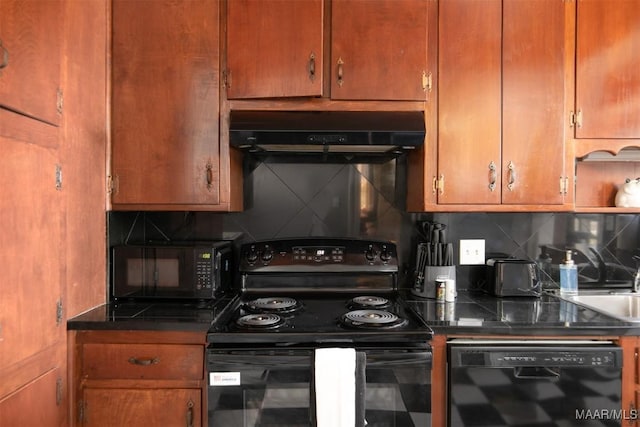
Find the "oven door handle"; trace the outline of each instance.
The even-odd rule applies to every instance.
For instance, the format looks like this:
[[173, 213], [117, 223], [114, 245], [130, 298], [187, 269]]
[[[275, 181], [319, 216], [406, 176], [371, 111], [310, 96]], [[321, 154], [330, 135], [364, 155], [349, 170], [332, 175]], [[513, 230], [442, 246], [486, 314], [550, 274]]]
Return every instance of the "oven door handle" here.
[[514, 367], [513, 369], [514, 377], [520, 379], [558, 379], [560, 376], [560, 368], [554, 367], [542, 367], [538, 366], [534, 367], [527, 366], [525, 367]]

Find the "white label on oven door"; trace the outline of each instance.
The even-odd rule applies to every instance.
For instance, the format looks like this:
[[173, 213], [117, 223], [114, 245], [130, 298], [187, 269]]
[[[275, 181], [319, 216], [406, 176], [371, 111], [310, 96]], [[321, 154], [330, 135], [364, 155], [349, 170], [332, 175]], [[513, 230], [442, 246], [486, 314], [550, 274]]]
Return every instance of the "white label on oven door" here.
[[209, 372], [209, 380], [210, 386], [237, 386], [241, 384], [240, 372]]

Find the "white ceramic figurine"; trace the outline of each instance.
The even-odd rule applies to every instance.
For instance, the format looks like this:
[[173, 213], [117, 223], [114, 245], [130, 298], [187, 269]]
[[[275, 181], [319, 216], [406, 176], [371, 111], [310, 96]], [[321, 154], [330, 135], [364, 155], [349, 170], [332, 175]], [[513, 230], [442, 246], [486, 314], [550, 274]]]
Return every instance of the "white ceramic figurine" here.
[[640, 177], [635, 179], [626, 179], [626, 182], [619, 189], [616, 195], [615, 202], [616, 207], [640, 207]]

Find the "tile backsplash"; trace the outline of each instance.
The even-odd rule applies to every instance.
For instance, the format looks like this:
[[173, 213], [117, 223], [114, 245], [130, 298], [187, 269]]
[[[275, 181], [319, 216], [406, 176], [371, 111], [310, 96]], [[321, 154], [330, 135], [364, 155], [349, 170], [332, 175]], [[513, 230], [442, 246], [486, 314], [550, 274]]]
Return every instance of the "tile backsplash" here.
[[[497, 253], [534, 260], [543, 268], [543, 279], [551, 288], [558, 281], [557, 268], [566, 248], [574, 248], [576, 262], [583, 280], [602, 278], [604, 271], [608, 280], [632, 280], [636, 269], [635, 255], [639, 255], [640, 226], [637, 214], [516, 213], [409, 213], [405, 212], [406, 176], [405, 158], [373, 164], [301, 163], [282, 162], [275, 158], [262, 161], [247, 161], [245, 167], [245, 211], [236, 213], [192, 212], [109, 212], [109, 245], [144, 240], [184, 240], [214, 239], [240, 234], [239, 242], [278, 238], [313, 236], [371, 238], [395, 241], [398, 246], [402, 270], [401, 279], [411, 275], [415, 256], [413, 249], [419, 240], [415, 225], [417, 221], [431, 220], [447, 224], [447, 239], [455, 245], [454, 261], [458, 264], [458, 240], [463, 239], [486, 239], [486, 254]], [[457, 265], [458, 288], [464, 289], [475, 288], [484, 277], [482, 267]]]

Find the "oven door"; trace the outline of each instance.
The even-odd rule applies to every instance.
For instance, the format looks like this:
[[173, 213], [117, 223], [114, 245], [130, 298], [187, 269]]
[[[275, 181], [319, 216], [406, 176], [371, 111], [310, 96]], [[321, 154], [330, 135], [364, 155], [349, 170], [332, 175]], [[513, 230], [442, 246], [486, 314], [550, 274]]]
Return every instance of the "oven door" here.
[[[216, 348], [207, 349], [208, 385], [208, 426], [243, 427], [302, 427], [315, 426], [314, 415], [313, 365], [314, 347], [300, 347], [283, 349], [274, 347], [264, 348]], [[365, 353], [364, 414], [365, 423], [361, 422], [360, 426], [394, 427], [431, 426], [431, 349], [426, 345], [398, 347], [359, 347], [356, 351]], [[356, 394], [363, 392], [357, 389]]]

